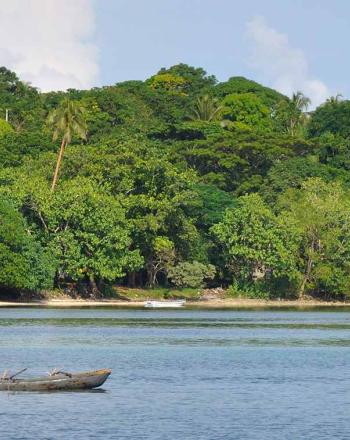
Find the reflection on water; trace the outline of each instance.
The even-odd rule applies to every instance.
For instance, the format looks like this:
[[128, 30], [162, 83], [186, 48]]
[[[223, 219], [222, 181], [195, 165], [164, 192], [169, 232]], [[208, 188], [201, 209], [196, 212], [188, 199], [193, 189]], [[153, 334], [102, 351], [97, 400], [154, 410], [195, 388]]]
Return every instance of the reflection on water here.
[[113, 374], [101, 390], [78, 392], [40, 393], [0, 393], [0, 439], [119, 439], [184, 440], [241, 439], [346, 439], [349, 431], [350, 389], [349, 369], [350, 361], [350, 314], [347, 310], [327, 311], [236, 310], [228, 311], [178, 310], [64, 309], [0, 309], [0, 369], [19, 370], [27, 366], [33, 374], [45, 372], [55, 368], [74, 371], [101, 368], [113, 368]]

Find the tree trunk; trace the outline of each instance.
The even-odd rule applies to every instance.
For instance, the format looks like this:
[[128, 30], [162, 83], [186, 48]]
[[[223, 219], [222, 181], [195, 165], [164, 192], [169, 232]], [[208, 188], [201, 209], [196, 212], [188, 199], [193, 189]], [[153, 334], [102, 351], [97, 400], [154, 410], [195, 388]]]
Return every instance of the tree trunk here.
[[136, 286], [136, 272], [134, 271], [132, 271], [128, 273], [128, 287], [133, 288]]
[[145, 283], [144, 280], [144, 275], [145, 275], [144, 271], [140, 271], [136, 273], [136, 286], [141, 287], [143, 287]]
[[58, 175], [62, 160], [64, 152], [65, 146], [65, 140], [63, 137], [61, 144], [60, 149], [57, 160], [55, 171], [53, 179], [51, 188], [51, 192], [53, 192], [55, 188], [58, 179]]
[[312, 264], [313, 262], [310, 256], [308, 259], [305, 273], [303, 279], [302, 283], [299, 290], [299, 298], [303, 298], [305, 290], [306, 284], [309, 279], [312, 267]]
[[96, 281], [93, 275], [91, 273], [89, 276], [89, 286], [90, 294], [95, 298], [97, 298], [101, 296], [100, 293], [100, 291], [97, 286]]
[[151, 264], [149, 264], [147, 268], [147, 285], [149, 288], [153, 288], [155, 286], [157, 273], [153, 265]]

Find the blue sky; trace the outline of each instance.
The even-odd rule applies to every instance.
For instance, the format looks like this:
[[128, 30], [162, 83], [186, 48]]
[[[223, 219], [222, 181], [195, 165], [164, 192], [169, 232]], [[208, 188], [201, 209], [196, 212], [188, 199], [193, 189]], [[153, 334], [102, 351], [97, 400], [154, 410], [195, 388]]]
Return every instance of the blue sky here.
[[[291, 46], [304, 51], [313, 73], [327, 81], [332, 82], [343, 76], [341, 71], [336, 66], [343, 63], [348, 53], [348, 37], [350, 37], [350, 2], [343, 0], [238, 0], [95, 0], [95, 6], [97, 17], [97, 37], [101, 54], [101, 82], [112, 82], [126, 77], [143, 78], [151, 74], [161, 66], [174, 64], [181, 61], [206, 67], [208, 71], [215, 73], [220, 80], [225, 80], [228, 76], [237, 74], [250, 75], [255, 74], [247, 62], [249, 47], [246, 35], [246, 23], [257, 15], [264, 17], [270, 26], [280, 32], [288, 35]], [[343, 72], [345, 81], [349, 72]]]
[[[0, 63], [13, 68], [25, 79], [45, 90], [73, 87], [79, 88], [110, 84], [129, 79], [144, 79], [155, 73], [160, 67], [167, 67], [180, 62], [202, 67], [222, 81], [231, 76], [242, 75], [278, 89], [287, 94], [300, 89], [310, 96], [316, 105], [332, 94], [341, 93], [346, 97], [350, 97], [348, 44], [350, 33], [350, 2], [346, 0], [106, 0], [12, 0], [10, 4], [4, 0], [0, 0]], [[23, 30], [23, 39], [13, 40], [13, 27]]]
[[[307, 70], [302, 79], [296, 79], [290, 88], [303, 87], [317, 99], [317, 92], [305, 85], [305, 81], [316, 80], [322, 82], [326, 88], [325, 94], [342, 93], [349, 96], [349, 63], [347, 59], [350, 15], [350, 2], [343, 0], [253, 0], [238, 1], [226, 0], [117, 0], [97, 0], [95, 3], [97, 26], [96, 36], [100, 50], [101, 83], [111, 83], [129, 78], [145, 79], [162, 66], [168, 66], [181, 62], [204, 67], [208, 72], [216, 75], [219, 80], [225, 80], [232, 75], [242, 75], [276, 87], [279, 81], [278, 74], [274, 73], [274, 64], [286, 57], [286, 69], [291, 70], [288, 65], [291, 55], [286, 49], [269, 58], [270, 69], [254, 62], [256, 45], [247, 34], [247, 24], [258, 17], [264, 20], [266, 27], [286, 36], [288, 40], [288, 49], [301, 51], [304, 59], [300, 64], [307, 63]], [[260, 58], [269, 49], [268, 45], [260, 48]], [[295, 65], [291, 75], [299, 76], [299, 69]], [[284, 92], [290, 92], [288, 87], [281, 87]]]

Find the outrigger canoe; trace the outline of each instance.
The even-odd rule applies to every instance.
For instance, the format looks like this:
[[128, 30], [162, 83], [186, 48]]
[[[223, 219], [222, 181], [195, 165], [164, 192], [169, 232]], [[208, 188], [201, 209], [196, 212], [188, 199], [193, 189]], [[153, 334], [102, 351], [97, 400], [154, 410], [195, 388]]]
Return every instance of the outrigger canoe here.
[[0, 391], [35, 391], [76, 390], [93, 389], [102, 385], [107, 379], [111, 373], [111, 369], [103, 369], [94, 371], [78, 373], [70, 373], [58, 371], [42, 377], [34, 378], [26, 378], [20, 379], [13, 377], [4, 377], [0, 378]]

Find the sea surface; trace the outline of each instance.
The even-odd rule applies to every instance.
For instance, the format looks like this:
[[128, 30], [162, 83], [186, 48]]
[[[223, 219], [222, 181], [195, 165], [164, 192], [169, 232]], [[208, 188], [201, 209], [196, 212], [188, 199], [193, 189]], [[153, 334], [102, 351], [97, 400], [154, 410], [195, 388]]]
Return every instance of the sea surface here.
[[110, 440], [228, 440], [232, 439], [271, 440], [297, 440], [350, 439], [350, 311], [236, 310], [225, 311], [183, 310], [78, 309], [0, 308], [0, 373], [7, 368], [14, 371], [27, 367], [32, 375], [58, 368], [70, 371], [112, 368], [113, 373], [100, 392], [0, 393], [0, 440], [6, 440], [76, 440]]

